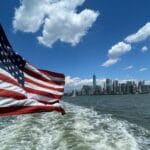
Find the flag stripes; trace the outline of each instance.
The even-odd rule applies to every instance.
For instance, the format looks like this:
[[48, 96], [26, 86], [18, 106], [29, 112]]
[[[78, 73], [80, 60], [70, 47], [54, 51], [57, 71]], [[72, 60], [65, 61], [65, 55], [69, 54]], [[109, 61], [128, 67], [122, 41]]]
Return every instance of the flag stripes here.
[[[35, 94], [40, 96], [44, 96], [48, 98], [51, 98], [56, 99], [57, 102], [59, 98], [60, 99], [63, 94], [64, 88], [64, 80], [65, 80], [64, 75], [59, 74], [46, 71], [40, 71], [33, 66], [28, 63], [26, 63], [25, 68], [25, 81], [24, 88], [27, 93], [30, 93]], [[45, 86], [45, 84], [37, 82], [39, 81], [39, 78], [41, 82], [41, 78], [42, 80], [42, 82], [47, 83], [47, 86]], [[55, 77], [55, 82], [53, 82], [52, 78]], [[27, 78], [29, 77], [33, 77], [34, 74], [34, 81], [33, 78]], [[54, 88], [54, 86], [57, 86], [57, 88]], [[58, 78], [59, 76], [61, 78]], [[59, 84], [62, 83], [63, 83], [63, 84]], [[32, 76], [30, 75], [32, 74]], [[33, 96], [32, 98], [34, 98]], [[58, 74], [58, 77], [57, 76]]]
[[42, 112], [46, 112], [57, 111], [62, 113], [63, 114], [65, 113], [64, 109], [60, 103], [59, 102], [62, 96], [64, 91], [65, 77], [63, 74], [53, 72], [44, 70], [40, 70], [33, 66], [21, 57], [21, 56], [14, 52], [11, 46], [8, 41], [6, 36], [0, 24], [0, 116], [16, 115], [30, 113]]
[[45, 106], [21, 106], [5, 107], [0, 107], [0, 116], [4, 116], [17, 115], [31, 113], [47, 112], [58, 111], [58, 112], [62, 112], [63, 115], [64, 111], [64, 109], [60, 106], [49, 105]]
[[[43, 73], [39, 71], [35, 68], [29, 64], [27, 62], [24, 69], [24, 72], [31, 76], [34, 76], [34, 78], [37, 78], [43, 81], [47, 81], [46, 82], [58, 85], [64, 85], [65, 81], [64, 83], [64, 78], [60, 78], [60, 79], [55, 78], [55, 80], [53, 80], [53, 77], [45, 75], [48, 73], [45, 74], [43, 71]], [[59, 73], [58, 75], [60, 75]]]

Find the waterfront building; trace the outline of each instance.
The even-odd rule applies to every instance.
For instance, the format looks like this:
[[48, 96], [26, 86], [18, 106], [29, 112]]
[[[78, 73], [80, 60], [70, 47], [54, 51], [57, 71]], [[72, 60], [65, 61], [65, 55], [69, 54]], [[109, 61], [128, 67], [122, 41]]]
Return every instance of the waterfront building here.
[[101, 95], [105, 94], [103, 95], [116, 94], [135, 94], [140, 93], [138, 94], [150, 93], [150, 85], [145, 85], [145, 81], [140, 81], [137, 83], [134, 81], [127, 81], [124, 83], [119, 83], [119, 81], [117, 80], [106, 79], [105, 83], [104, 81], [104, 86], [101, 87], [100, 85], [96, 85], [96, 77], [97, 76], [93, 75], [93, 85], [83, 85], [82, 89], [76, 94], [81, 95]]
[[125, 83], [121, 83], [120, 86], [120, 94], [126, 94], [126, 84]]
[[93, 87], [88, 85], [83, 85], [82, 89], [81, 90], [82, 95], [93, 95]]
[[101, 86], [96, 86], [94, 94], [97, 95], [101, 95], [102, 94], [102, 90]]
[[143, 81], [139, 81], [138, 84], [138, 92], [141, 93], [142, 93], [142, 88], [145, 84], [145, 83], [144, 79]]
[[114, 80], [113, 83], [113, 94], [118, 94], [119, 92], [119, 84], [118, 80]]
[[102, 93], [105, 94], [106, 94], [106, 82], [104, 82], [103, 89]]
[[133, 80], [133, 92], [132, 90], [133, 94], [134, 94], [138, 93], [138, 89], [137, 85]]
[[106, 79], [106, 94], [111, 94], [112, 92], [112, 80], [110, 79]]
[[126, 92], [124, 93], [129, 94], [133, 93], [133, 82], [131, 81], [127, 81], [126, 86]]
[[97, 89], [96, 88], [96, 75], [94, 73], [93, 78], [93, 90]]
[[145, 85], [145, 84], [141, 86], [141, 93], [144, 94], [150, 93], [150, 85]]

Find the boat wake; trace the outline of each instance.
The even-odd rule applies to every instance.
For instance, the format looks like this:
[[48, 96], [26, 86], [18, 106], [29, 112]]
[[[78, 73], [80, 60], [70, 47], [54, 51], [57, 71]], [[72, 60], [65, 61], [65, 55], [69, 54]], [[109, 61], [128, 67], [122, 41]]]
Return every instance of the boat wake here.
[[0, 119], [0, 150], [29, 150], [33, 149], [38, 150], [97, 150], [150, 150], [150, 131], [147, 130], [134, 124], [132, 124], [126, 121], [122, 121], [112, 118], [111, 115], [105, 114], [107, 115], [98, 114], [97, 111], [63, 102], [67, 109], [67, 113], [64, 117], [55, 112], [51, 113], [47, 113], [10, 117], [5, 117]]

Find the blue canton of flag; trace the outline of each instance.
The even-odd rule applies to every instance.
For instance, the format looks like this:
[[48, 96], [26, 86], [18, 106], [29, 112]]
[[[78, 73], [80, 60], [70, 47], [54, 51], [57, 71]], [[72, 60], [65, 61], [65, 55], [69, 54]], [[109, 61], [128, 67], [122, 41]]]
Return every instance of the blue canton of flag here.
[[11, 46], [8, 41], [4, 32], [1, 25], [0, 26], [0, 67], [2, 68], [8, 72], [15, 78], [16, 78], [18, 82], [22, 85], [24, 85], [24, 78], [23, 71], [22, 71], [25, 65], [25, 60], [23, 60], [23, 58], [15, 52], [13, 51]]

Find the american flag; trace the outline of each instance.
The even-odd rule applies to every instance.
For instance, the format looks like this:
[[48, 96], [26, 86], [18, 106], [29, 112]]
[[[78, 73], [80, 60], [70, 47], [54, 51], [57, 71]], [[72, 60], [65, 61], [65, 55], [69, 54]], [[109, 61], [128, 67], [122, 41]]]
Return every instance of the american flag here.
[[25, 59], [15, 52], [7, 39], [7, 38], [1, 25], [0, 26], [0, 116], [4, 116], [24, 114], [30, 113], [43, 112], [57, 111], [62, 113], [63, 115], [65, 112], [63, 107], [59, 102], [64, 91], [65, 78], [64, 74], [57, 73], [49, 71], [43, 70], [38, 69], [25, 60]]

